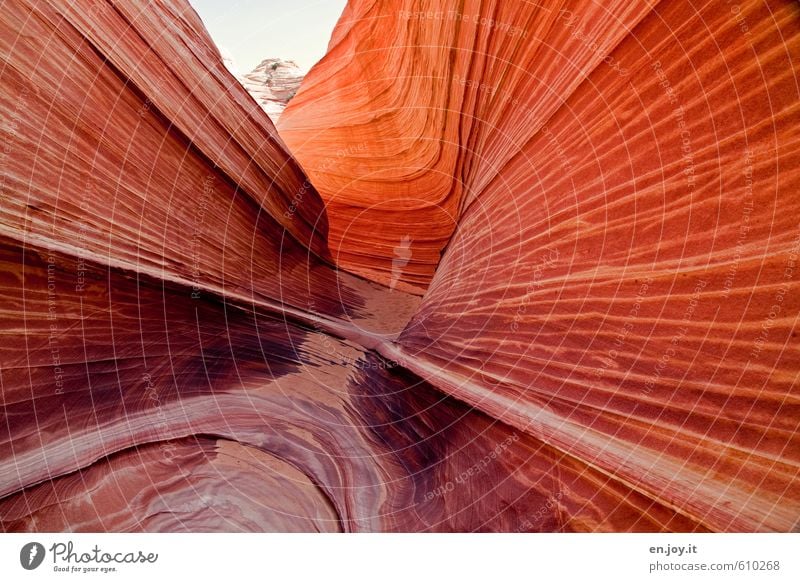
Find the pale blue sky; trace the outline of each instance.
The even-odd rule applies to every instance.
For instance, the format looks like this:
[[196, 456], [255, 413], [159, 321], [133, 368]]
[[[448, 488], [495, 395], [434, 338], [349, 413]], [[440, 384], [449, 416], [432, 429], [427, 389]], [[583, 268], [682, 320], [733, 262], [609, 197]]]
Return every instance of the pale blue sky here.
[[279, 58], [296, 61], [301, 68], [308, 69], [325, 54], [332, 31], [346, 4], [346, 0], [189, 0], [202, 19], [215, 42], [222, 52], [232, 57], [240, 73], [248, 73], [265, 58]]

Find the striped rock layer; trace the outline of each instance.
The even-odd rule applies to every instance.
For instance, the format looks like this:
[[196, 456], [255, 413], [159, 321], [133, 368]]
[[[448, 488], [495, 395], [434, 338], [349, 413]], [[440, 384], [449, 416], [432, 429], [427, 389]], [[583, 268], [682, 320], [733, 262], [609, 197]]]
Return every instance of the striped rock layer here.
[[607, 4], [351, 0], [333, 34], [327, 56], [312, 69], [279, 121], [281, 134], [226, 68], [197, 15], [184, 1], [9, 1], [0, 14], [2, 139], [0, 191], [0, 530], [18, 531], [795, 531], [800, 515], [800, 413], [798, 319], [800, 312], [800, 87], [794, 65], [800, 57], [800, 8], [790, 2], [651, 2]]
[[276, 123], [287, 104], [295, 95], [302, 81], [304, 73], [294, 61], [285, 61], [280, 59], [270, 58], [264, 60], [250, 72], [240, 77], [240, 81], [274, 123]]

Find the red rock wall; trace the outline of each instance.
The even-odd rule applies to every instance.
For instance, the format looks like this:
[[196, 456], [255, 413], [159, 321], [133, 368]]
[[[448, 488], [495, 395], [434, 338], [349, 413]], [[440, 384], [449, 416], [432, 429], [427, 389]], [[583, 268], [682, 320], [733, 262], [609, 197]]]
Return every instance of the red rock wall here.
[[334, 32], [329, 53], [312, 71], [280, 120], [281, 135], [226, 69], [196, 14], [184, 2], [14, 2], [0, 11], [2, 150], [0, 269], [0, 529], [14, 531], [783, 531], [796, 529], [800, 509], [798, 421], [798, 139], [798, 7], [787, 2], [596, 6], [466, 2], [457, 11], [444, 2], [352, 1]]
[[[344, 517], [352, 504], [340, 479], [370, 485], [359, 460], [345, 465], [335, 460], [345, 450], [367, 459], [373, 450], [359, 443], [358, 429], [327, 439], [317, 417], [330, 408], [327, 421], [346, 427], [355, 423], [343, 397], [328, 394], [329, 389], [343, 391], [364, 352], [321, 333], [335, 329], [338, 336], [380, 338], [397, 332], [419, 301], [398, 292], [381, 301], [378, 287], [336, 270], [328, 263], [325, 215], [316, 191], [287, 151], [268, 119], [225, 68], [195, 13], [184, 3], [77, 4], [12, 2], [0, 14], [4, 62], [0, 106], [3, 110], [2, 204], [0, 211], [2, 416], [0, 446], [0, 520], [5, 530], [182, 530], [342, 529], [327, 496], [332, 493]], [[256, 485], [272, 465], [278, 474], [261, 499], [247, 501], [250, 485], [239, 490], [224, 479], [208, 485], [207, 499], [217, 490], [227, 509], [215, 515], [197, 497], [212, 469], [244, 454], [255, 450], [252, 470], [231, 471], [230, 480]], [[288, 505], [263, 506], [298, 470], [327, 490], [299, 483], [296, 523]], [[381, 483], [374, 483], [374, 501], [364, 500], [365, 526], [376, 530]], [[238, 502], [262, 504], [253, 517], [236, 506]], [[299, 376], [280, 388], [274, 382], [287, 375]], [[253, 390], [271, 385], [261, 403]], [[297, 405], [301, 419], [293, 424], [290, 410]], [[141, 494], [141, 482], [153, 482], [147, 494]], [[313, 435], [306, 442], [290, 433]]]
[[[422, 285], [437, 263], [437, 252], [448, 243], [414, 323], [387, 354], [404, 354], [411, 369], [458, 398], [545, 441], [589, 467], [595, 467], [655, 499], [669, 500], [697, 523], [713, 529], [790, 529], [798, 518], [797, 362], [798, 252], [800, 248], [798, 151], [794, 134], [800, 118], [797, 77], [792, 64], [799, 54], [797, 4], [711, 2], [698, 9], [680, 2], [595, 7], [467, 2], [462, 11], [448, 11], [446, 2], [351, 2], [324, 61], [317, 65], [281, 121], [282, 133], [330, 205], [332, 246], [342, 264], [381, 280], [391, 269], [390, 244], [364, 247], [360, 236], [396, 237], [405, 229], [415, 242], [405, 281]], [[431, 222], [444, 232], [451, 222], [434, 218], [432, 208], [442, 204], [459, 220], [451, 238], [426, 239]], [[319, 169], [332, 147], [354, 147], [363, 142], [366, 148], [327, 170]], [[405, 210], [413, 197], [426, 199], [426, 209]]]

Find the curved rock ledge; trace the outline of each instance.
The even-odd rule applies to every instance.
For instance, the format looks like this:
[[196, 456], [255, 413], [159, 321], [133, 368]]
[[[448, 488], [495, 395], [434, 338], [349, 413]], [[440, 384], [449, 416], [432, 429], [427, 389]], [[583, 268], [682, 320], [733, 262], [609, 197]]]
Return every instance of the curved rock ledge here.
[[197, 15], [184, 1], [11, 1], [0, 12], [2, 134], [0, 228], [0, 530], [19, 531], [794, 531], [800, 516], [800, 413], [798, 329], [800, 278], [800, 92], [795, 63], [800, 61], [800, 9], [792, 2], [710, 2], [696, 8], [682, 2], [542, 5], [488, 1], [350, 0], [322, 61], [313, 68], [275, 127], [228, 71]]

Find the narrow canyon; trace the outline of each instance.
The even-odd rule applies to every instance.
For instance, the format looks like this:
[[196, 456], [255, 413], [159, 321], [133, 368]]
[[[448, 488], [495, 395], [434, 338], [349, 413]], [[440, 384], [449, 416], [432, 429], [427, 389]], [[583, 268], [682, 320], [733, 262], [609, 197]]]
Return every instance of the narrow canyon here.
[[265, 531], [731, 532], [798, 531], [800, 508], [800, 9], [796, 1], [512, 2], [497, 0], [350, 0], [332, 34], [327, 53], [304, 77], [282, 61], [266, 60], [243, 84], [229, 71], [199, 17], [185, 0], [7, 0], [0, 11], [2, 146], [0, 153], [0, 530], [8, 532]]

